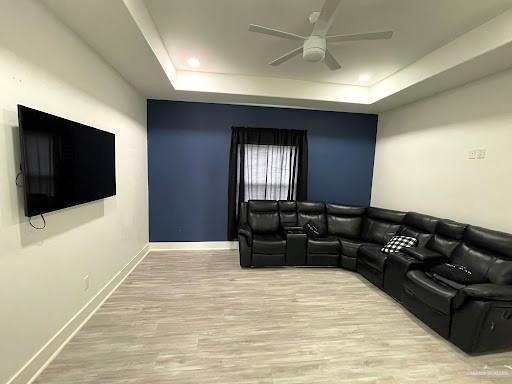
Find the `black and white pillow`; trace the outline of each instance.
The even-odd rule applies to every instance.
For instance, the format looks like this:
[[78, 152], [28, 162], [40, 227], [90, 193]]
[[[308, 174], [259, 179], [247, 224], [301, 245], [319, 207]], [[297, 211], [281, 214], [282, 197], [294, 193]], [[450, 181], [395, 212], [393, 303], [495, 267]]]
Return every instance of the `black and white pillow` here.
[[434, 276], [438, 275], [445, 278], [458, 283], [467, 285], [474, 284], [478, 284], [485, 283], [487, 279], [486, 277], [475, 274], [468, 268], [466, 266], [457, 264], [446, 263], [434, 267], [430, 270], [434, 273]]
[[405, 236], [393, 236], [390, 240], [381, 250], [381, 252], [389, 254], [390, 253], [394, 253], [399, 252], [403, 248], [409, 248], [417, 246], [418, 242], [416, 238]]
[[310, 219], [303, 227], [304, 231], [307, 235], [309, 238], [313, 238], [313, 239], [318, 237], [321, 235], [319, 227], [312, 221]]

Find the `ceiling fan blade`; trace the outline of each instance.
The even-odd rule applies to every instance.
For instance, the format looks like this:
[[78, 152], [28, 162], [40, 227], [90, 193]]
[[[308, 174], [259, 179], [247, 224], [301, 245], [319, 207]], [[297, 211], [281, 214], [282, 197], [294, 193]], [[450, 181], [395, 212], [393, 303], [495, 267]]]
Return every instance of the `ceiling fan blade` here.
[[283, 63], [301, 53], [302, 53], [303, 47], [304, 46], [301, 46], [285, 54], [269, 63], [269, 65], [276, 66], [277, 66]]
[[341, 66], [338, 62], [336, 58], [331, 54], [329, 50], [326, 50], [324, 62], [328, 66], [330, 70], [337, 70], [341, 68]]
[[340, 35], [336, 35], [326, 36], [327, 42], [332, 43], [349, 41], [364, 40], [374, 40], [391, 39], [393, 35], [393, 31], [385, 31], [381, 32], [363, 33], [356, 34]]
[[261, 26], [253, 24], [251, 24], [250, 23], [248, 31], [255, 32], [273, 36], [291, 40], [302, 41], [306, 39], [305, 37], [301, 36], [291, 33]]
[[319, 36], [324, 36], [326, 35], [334, 20], [336, 13], [341, 1], [339, 0], [325, 0], [323, 7], [317, 20], [315, 23], [312, 35]]

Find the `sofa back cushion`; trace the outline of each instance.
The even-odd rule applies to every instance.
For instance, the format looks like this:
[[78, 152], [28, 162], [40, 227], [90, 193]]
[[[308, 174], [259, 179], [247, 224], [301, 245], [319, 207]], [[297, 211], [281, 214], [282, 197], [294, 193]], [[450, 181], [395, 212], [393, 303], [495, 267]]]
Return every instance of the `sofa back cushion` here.
[[490, 282], [496, 284], [508, 285], [512, 285], [512, 261], [506, 260], [499, 258], [497, 258], [490, 268], [488, 274]]
[[363, 241], [370, 242], [384, 245], [394, 236], [399, 229], [400, 225], [381, 221], [368, 218], [365, 218], [363, 222], [361, 237]]
[[463, 241], [475, 247], [486, 250], [494, 254], [498, 257], [512, 260], [512, 234], [492, 230], [469, 225], [466, 229], [464, 233]]
[[361, 207], [348, 206], [336, 204], [326, 204], [327, 226], [329, 235], [332, 235], [347, 238], [359, 238], [360, 236], [365, 208]]
[[311, 221], [318, 227], [321, 237], [327, 233], [327, 228], [325, 210], [325, 204], [321, 202], [297, 202], [298, 220], [298, 225], [303, 226], [310, 221]]
[[413, 212], [409, 212], [405, 216], [401, 226], [396, 234], [400, 236], [412, 237], [418, 240], [418, 246], [423, 247], [426, 245], [433, 235], [437, 224], [439, 219], [431, 216]]
[[280, 222], [281, 227], [297, 226], [297, 205], [295, 201], [287, 201], [281, 200], [283, 201], [278, 201], [279, 214]]
[[[505, 233], [482, 228], [473, 226], [467, 226], [463, 239], [464, 245], [458, 248], [456, 251], [460, 248], [467, 247], [478, 251], [479, 254], [485, 254], [487, 258], [492, 260], [487, 267], [486, 272], [486, 277], [491, 283], [500, 284], [512, 284], [512, 234]], [[469, 255], [474, 257], [474, 252]]]
[[450, 220], [442, 219], [437, 223], [434, 234], [425, 247], [440, 253], [446, 257], [450, 257], [454, 250], [461, 242], [467, 225]]
[[250, 226], [255, 233], [268, 233], [277, 232], [279, 229], [279, 218], [277, 201], [265, 200], [252, 200], [248, 202], [248, 222]]
[[395, 234], [398, 230], [405, 216], [404, 212], [371, 207], [366, 209], [365, 216], [363, 220], [361, 235], [362, 240], [379, 244], [386, 244]]

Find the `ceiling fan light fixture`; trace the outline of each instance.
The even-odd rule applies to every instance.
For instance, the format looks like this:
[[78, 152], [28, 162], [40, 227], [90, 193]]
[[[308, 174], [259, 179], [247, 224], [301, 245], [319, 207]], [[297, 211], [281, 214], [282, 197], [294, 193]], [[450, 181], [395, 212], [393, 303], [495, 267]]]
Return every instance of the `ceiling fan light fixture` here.
[[191, 58], [188, 58], [187, 63], [190, 67], [194, 68], [198, 68], [200, 66], [200, 62], [197, 58], [193, 57], [189, 57]]
[[311, 36], [304, 42], [303, 49], [303, 56], [304, 60], [311, 62], [318, 62], [324, 59], [325, 56], [326, 44], [325, 38], [318, 36]]

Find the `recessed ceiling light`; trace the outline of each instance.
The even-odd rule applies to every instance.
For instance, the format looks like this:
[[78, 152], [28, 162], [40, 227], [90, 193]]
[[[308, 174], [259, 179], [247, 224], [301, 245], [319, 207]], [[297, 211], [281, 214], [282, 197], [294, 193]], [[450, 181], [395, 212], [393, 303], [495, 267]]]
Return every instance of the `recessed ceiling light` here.
[[361, 74], [359, 77], [359, 81], [364, 82], [365, 82], [369, 81], [371, 77], [370, 76], [369, 74]]
[[196, 58], [192, 57], [188, 59], [187, 62], [190, 67], [196, 68], [200, 66], [200, 61]]

